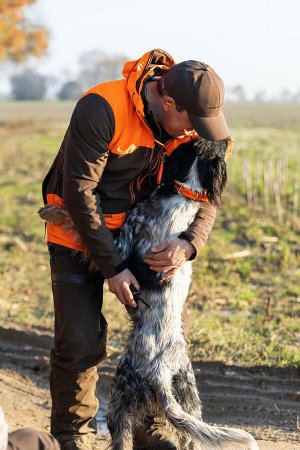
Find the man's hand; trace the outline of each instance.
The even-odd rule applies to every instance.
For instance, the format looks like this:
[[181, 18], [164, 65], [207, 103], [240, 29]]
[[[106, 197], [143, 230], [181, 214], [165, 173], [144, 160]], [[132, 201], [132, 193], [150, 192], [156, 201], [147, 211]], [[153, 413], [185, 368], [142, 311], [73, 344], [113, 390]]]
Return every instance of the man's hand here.
[[167, 241], [157, 246], [152, 248], [148, 255], [147, 254], [144, 262], [148, 264], [151, 270], [158, 272], [166, 272], [162, 277], [163, 281], [167, 279], [174, 275], [176, 271], [185, 261], [189, 260], [193, 253], [195, 253], [195, 249], [193, 245], [187, 241], [183, 239], [176, 238], [172, 240]]
[[129, 287], [131, 284], [138, 290], [140, 290], [140, 287], [136, 279], [132, 273], [127, 269], [126, 269], [121, 272], [113, 277], [108, 278], [108, 284], [110, 292], [114, 293], [122, 304], [128, 305], [133, 307], [137, 306]]

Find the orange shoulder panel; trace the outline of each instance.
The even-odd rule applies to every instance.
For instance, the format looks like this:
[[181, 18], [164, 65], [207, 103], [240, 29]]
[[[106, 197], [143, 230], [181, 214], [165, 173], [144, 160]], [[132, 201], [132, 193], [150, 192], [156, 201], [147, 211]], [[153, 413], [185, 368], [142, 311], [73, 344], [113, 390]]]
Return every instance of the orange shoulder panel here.
[[93, 88], [84, 94], [84, 96], [93, 93], [100, 95], [106, 99], [110, 105], [113, 111], [115, 119], [115, 133], [108, 147], [111, 152], [117, 154], [127, 154], [131, 153], [141, 146], [153, 149], [154, 139], [151, 131], [138, 116], [134, 107], [128, 91], [127, 89], [126, 80], [117, 80], [101, 84]]

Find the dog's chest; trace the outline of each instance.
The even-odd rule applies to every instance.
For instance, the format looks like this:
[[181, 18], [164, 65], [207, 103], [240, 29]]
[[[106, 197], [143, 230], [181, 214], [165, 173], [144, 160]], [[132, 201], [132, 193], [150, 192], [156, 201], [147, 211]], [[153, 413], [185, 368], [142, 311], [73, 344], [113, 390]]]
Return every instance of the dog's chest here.
[[166, 233], [168, 233], [168, 238], [172, 238], [179, 233], [186, 230], [191, 223], [192, 223], [199, 208], [199, 204], [182, 198], [179, 196], [175, 196], [173, 200], [170, 204], [166, 209], [166, 214], [169, 225], [166, 230]]
[[187, 200], [179, 195], [175, 195], [170, 198], [154, 197], [143, 207], [137, 209], [136, 213], [130, 217], [130, 221], [129, 225], [133, 227], [133, 235], [138, 243], [139, 242], [147, 240], [151, 244], [163, 242], [166, 240], [174, 238], [181, 232], [187, 229], [190, 224], [194, 220], [196, 213], [199, 209], [199, 204], [195, 202]]

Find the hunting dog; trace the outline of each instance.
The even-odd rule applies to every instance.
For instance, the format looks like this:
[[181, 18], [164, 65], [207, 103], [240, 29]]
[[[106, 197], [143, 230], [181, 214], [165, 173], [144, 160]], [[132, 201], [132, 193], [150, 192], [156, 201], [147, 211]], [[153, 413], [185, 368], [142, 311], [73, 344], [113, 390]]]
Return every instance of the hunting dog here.
[[[249, 433], [239, 429], [214, 427], [203, 422], [201, 404], [191, 363], [188, 354], [182, 318], [182, 308], [187, 298], [191, 279], [192, 261], [185, 262], [170, 279], [162, 281], [162, 274], [152, 271], [144, 262], [145, 257], [153, 246], [175, 238], [187, 230], [197, 214], [201, 213], [201, 200], [207, 199], [215, 205], [220, 205], [222, 193], [227, 180], [226, 163], [228, 144], [226, 140], [214, 142], [199, 138], [179, 146], [167, 160], [163, 184], [151, 196], [137, 204], [128, 215], [124, 226], [121, 230], [116, 243], [123, 259], [127, 260], [129, 268], [137, 278], [141, 287], [140, 292], [135, 294], [138, 304], [137, 308], [127, 307], [132, 324], [126, 347], [119, 362], [112, 386], [108, 414], [108, 425], [111, 436], [110, 449], [115, 450], [123, 450], [133, 431], [143, 427], [148, 417], [161, 417], [166, 420], [177, 440], [179, 449], [194, 450], [208, 448], [218, 449], [228, 445], [232, 448], [237, 444], [244, 448], [258, 450], [258, 445]], [[71, 228], [74, 226], [67, 210], [51, 205], [43, 208], [39, 211], [41, 217], [51, 222]]]
[[226, 140], [214, 142], [197, 139], [181, 145], [176, 149], [168, 160], [165, 172], [164, 183], [150, 197], [136, 205], [129, 214], [117, 242], [119, 251], [138, 280], [141, 287], [140, 296], [151, 308], [139, 301], [137, 308], [127, 307], [132, 325], [127, 345], [118, 365], [112, 388], [108, 414], [108, 424], [111, 437], [110, 449], [123, 450], [134, 429], [141, 427], [148, 416], [159, 416], [165, 418], [179, 439], [179, 449], [221, 448], [228, 444], [239, 444], [248, 449], [258, 449], [257, 443], [249, 433], [236, 429], [214, 427], [202, 422], [201, 404], [191, 363], [188, 355], [182, 320], [182, 308], [188, 295], [191, 276], [192, 262], [185, 262], [169, 280], [162, 281], [161, 274], [153, 271], [144, 263], [144, 258], [153, 246], [175, 238], [187, 229], [201, 209], [201, 202], [197, 201], [206, 195], [209, 201], [217, 205], [221, 204], [221, 196], [227, 180], [226, 165], [225, 161], [228, 144]]

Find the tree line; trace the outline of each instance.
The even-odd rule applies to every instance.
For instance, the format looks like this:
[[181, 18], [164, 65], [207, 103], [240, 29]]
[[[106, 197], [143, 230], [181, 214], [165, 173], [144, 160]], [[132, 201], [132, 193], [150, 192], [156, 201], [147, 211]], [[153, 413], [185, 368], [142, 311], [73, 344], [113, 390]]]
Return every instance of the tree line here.
[[[79, 71], [77, 77], [62, 82], [55, 93], [55, 97], [61, 100], [77, 100], [85, 91], [98, 84], [105, 81], [122, 78], [122, 70], [124, 63], [129, 59], [123, 54], [109, 56], [104, 52], [100, 50], [94, 50], [83, 54], [79, 60]], [[41, 100], [45, 98], [49, 87], [53, 82], [53, 78], [44, 75], [33, 69], [28, 68], [10, 78], [11, 90], [11, 97], [15, 100]], [[247, 96], [244, 86], [240, 85], [227, 86], [226, 91], [226, 101], [241, 103], [251, 101], [260, 103], [273, 101], [287, 103], [287, 102], [300, 103], [300, 90], [293, 92], [288, 89], [284, 89], [275, 96], [270, 97], [265, 90], [260, 90], [254, 93], [251, 97]]]
[[[38, 58], [44, 55], [48, 48], [49, 32], [40, 25], [31, 23], [25, 18], [25, 8], [33, 4], [38, 0], [0, 0], [0, 63], [9, 62], [20, 65], [30, 57]], [[92, 50], [81, 55], [79, 59], [79, 70], [77, 76], [61, 82], [55, 93], [56, 98], [63, 100], [76, 100], [88, 89], [102, 82], [115, 79], [121, 78], [123, 65], [128, 59], [127, 55], [117, 54], [108, 56], [103, 50]], [[45, 98], [49, 89], [55, 80], [53, 77], [41, 74], [35, 69], [28, 67], [10, 77], [11, 97], [16, 100], [41, 100]], [[226, 88], [226, 100], [240, 102], [252, 101], [261, 102], [275, 101], [284, 102], [300, 102], [300, 89], [294, 93], [288, 89], [284, 89], [274, 97], [270, 98], [265, 90], [258, 90], [251, 98], [247, 97], [244, 87], [240, 84]]]
[[[77, 76], [71, 79], [62, 82], [56, 92], [56, 97], [61, 100], [74, 100], [79, 98], [85, 91], [98, 84], [105, 81], [121, 78], [123, 66], [128, 59], [128, 57], [122, 54], [108, 55], [102, 50], [91, 50], [81, 55], [79, 59], [79, 70]], [[55, 80], [51, 77], [41, 74], [37, 70], [30, 68], [26, 68], [19, 73], [14, 75], [10, 78], [11, 92], [12, 98], [16, 100], [41, 100], [45, 98], [49, 87]]]

